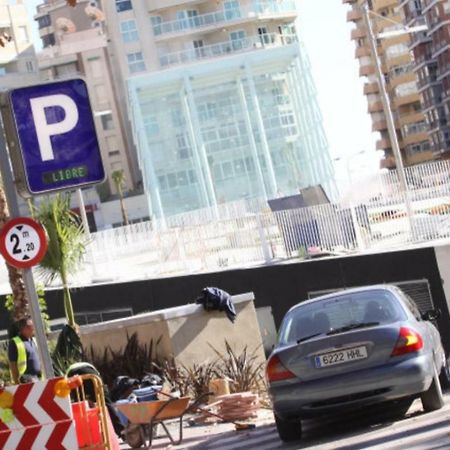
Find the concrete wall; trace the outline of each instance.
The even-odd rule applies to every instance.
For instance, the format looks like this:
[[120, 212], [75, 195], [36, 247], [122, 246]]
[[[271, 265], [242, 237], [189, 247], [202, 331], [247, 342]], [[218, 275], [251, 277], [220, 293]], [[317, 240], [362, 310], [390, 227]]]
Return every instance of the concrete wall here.
[[205, 311], [202, 305], [193, 304], [151, 312], [129, 318], [80, 327], [83, 345], [88, 349], [92, 348], [101, 353], [108, 347], [114, 350], [119, 350], [125, 347], [128, 337], [137, 332], [140, 343], [149, 345], [152, 339], [154, 343], [161, 338], [160, 342], [157, 347], [158, 356], [169, 359], [174, 358], [176, 363], [190, 367], [194, 364], [199, 364], [216, 360], [217, 356], [213, 348], [222, 354], [225, 350], [225, 339], [238, 354], [246, 347], [249, 352], [256, 351], [256, 356], [260, 362], [265, 361], [262, 341], [254, 305], [254, 294], [248, 294], [233, 296], [233, 301], [238, 316], [233, 324], [222, 311]]

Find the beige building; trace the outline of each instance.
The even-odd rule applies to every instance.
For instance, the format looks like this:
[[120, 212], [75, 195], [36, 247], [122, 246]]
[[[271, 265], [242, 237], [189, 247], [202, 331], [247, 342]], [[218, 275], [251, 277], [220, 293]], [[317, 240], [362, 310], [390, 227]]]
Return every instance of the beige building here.
[[[404, 164], [411, 165], [433, 159], [428, 131], [429, 127], [422, 111], [416, 73], [414, 71], [414, 60], [410, 50], [411, 44], [409, 34], [396, 35], [392, 32], [392, 36], [378, 39], [378, 53], [382, 67], [384, 73], [394, 115], [399, 142]], [[377, 142], [376, 149], [384, 151], [385, 157], [380, 166], [387, 168], [395, 168], [391, 144], [388, 134], [387, 125], [376, 76], [374, 62], [367, 36], [367, 32], [364, 22], [361, 6], [367, 2], [371, 11], [370, 16], [376, 33], [396, 31], [403, 27], [403, 18], [399, 7], [400, 0], [343, 0], [343, 3], [350, 4], [351, 8], [347, 16], [347, 20], [355, 23], [356, 27], [352, 30], [351, 37], [355, 42], [356, 46], [355, 57], [359, 59], [360, 67], [360, 76], [365, 77], [367, 81], [364, 87], [364, 93], [367, 97], [368, 103], [368, 110], [372, 118], [372, 131], [380, 133], [380, 138]]]
[[133, 147], [129, 145], [126, 136], [124, 111], [120, 108], [113, 79], [114, 70], [111, 66], [108, 54], [107, 38], [105, 31], [103, 14], [93, 1], [79, 0], [76, 8], [69, 7], [63, 0], [47, 0], [44, 4], [40, 5], [35, 16], [44, 48], [38, 56], [41, 79], [50, 80], [78, 76], [84, 77], [88, 85], [99, 138], [103, 161], [107, 175], [107, 182], [97, 188], [104, 200], [111, 194], [116, 194], [116, 187], [110, 175], [117, 170], [123, 170], [125, 175], [125, 192], [135, 189], [138, 178], [133, 164], [135, 160]]
[[15, 1], [0, 0], [0, 35], [5, 34], [11, 38], [11, 42], [5, 42], [5, 47], [0, 48], [0, 84], [3, 89], [30, 84], [37, 81], [37, 66], [34, 48], [31, 42], [31, 30], [24, 2], [20, 0]]

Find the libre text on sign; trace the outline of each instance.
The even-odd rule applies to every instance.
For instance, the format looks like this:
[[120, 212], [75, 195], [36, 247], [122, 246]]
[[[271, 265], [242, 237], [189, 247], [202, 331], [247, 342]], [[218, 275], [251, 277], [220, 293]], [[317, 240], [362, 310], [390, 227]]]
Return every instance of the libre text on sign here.
[[[22, 189], [33, 195], [59, 190], [73, 189], [102, 182], [106, 179], [86, 84], [83, 79], [73, 79], [45, 84], [14, 89], [9, 92], [9, 102], [20, 155], [11, 155], [16, 176], [23, 185]], [[15, 152], [14, 145], [11, 151]]]

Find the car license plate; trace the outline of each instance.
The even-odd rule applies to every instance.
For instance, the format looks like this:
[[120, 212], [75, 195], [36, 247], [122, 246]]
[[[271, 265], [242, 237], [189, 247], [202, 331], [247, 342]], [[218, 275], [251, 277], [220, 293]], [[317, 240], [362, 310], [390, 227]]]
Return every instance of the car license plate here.
[[360, 346], [341, 350], [315, 356], [315, 364], [317, 368], [328, 366], [335, 365], [343, 363], [367, 358], [367, 351], [365, 346]]

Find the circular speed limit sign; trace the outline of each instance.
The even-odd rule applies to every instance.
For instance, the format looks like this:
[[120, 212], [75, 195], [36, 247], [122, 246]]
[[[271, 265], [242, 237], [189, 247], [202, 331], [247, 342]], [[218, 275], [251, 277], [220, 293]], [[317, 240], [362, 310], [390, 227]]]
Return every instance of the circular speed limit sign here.
[[46, 232], [42, 225], [33, 219], [25, 217], [20, 217], [8, 221], [3, 227], [0, 233], [0, 252], [7, 262], [11, 265], [17, 268], [29, 268], [39, 263], [45, 255], [48, 245]]

